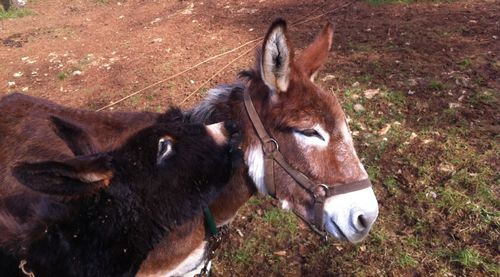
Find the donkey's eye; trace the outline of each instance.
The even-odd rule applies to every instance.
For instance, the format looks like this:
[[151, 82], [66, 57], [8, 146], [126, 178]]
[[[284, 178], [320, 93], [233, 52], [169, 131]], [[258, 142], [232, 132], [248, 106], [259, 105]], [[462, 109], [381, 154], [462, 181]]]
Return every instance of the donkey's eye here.
[[314, 129], [305, 129], [301, 130], [298, 130], [296, 131], [303, 135], [309, 137], [315, 137], [320, 139], [324, 141], [325, 141], [325, 139], [319, 132]]

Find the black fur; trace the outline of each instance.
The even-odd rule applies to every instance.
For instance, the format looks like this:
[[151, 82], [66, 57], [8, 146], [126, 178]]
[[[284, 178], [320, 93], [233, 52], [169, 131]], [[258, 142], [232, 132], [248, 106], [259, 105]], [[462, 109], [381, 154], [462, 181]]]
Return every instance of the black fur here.
[[[113, 174], [110, 185], [102, 189], [90, 189], [94, 194], [69, 199], [47, 196], [44, 202], [47, 207], [38, 209], [38, 214], [33, 216], [28, 223], [19, 224], [18, 230], [29, 234], [19, 234], [19, 240], [7, 247], [0, 245], [0, 276], [15, 274], [22, 276], [17, 268], [19, 260], [27, 259], [26, 269], [34, 272], [36, 276], [134, 276], [140, 265], [154, 245], [167, 234], [170, 229], [199, 213], [213, 199], [228, 180], [231, 173], [231, 160], [239, 161], [242, 154], [229, 146], [219, 146], [208, 136], [205, 127], [199, 124], [188, 124], [179, 110], [172, 110], [159, 118], [157, 123], [140, 131], [129, 138], [123, 146], [113, 151], [74, 158], [91, 163], [98, 157], [100, 167], [107, 167]], [[85, 184], [74, 174], [82, 170], [92, 170], [92, 165], [83, 165], [73, 160], [67, 161], [51, 161], [31, 164], [25, 163], [15, 168], [14, 172], [19, 182], [35, 190], [60, 195], [80, 195], [82, 186], [98, 186], [96, 183]], [[87, 153], [90, 143], [77, 140], [88, 137], [70, 124], [56, 120], [58, 136], [69, 142], [72, 152], [81, 153], [77, 146], [84, 146]], [[156, 160], [158, 140], [167, 135], [173, 139], [173, 154], [163, 163], [157, 165]], [[76, 189], [71, 193], [60, 193], [60, 189], [46, 190], [53, 184]], [[227, 125], [231, 132], [236, 132], [237, 127]], [[106, 162], [102, 165], [102, 157], [106, 157]], [[232, 143], [237, 144], [239, 139], [233, 139]]]

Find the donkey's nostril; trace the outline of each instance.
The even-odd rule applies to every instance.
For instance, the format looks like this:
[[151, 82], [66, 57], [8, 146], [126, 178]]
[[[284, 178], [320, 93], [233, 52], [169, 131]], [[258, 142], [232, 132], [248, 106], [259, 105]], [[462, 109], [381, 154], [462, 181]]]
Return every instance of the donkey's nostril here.
[[352, 221], [354, 228], [359, 232], [363, 232], [368, 228], [369, 224], [369, 223], [367, 219], [364, 214], [360, 212], [357, 212], [353, 214]]
[[358, 216], [358, 220], [360, 224], [360, 226], [364, 227], [362, 228], [367, 228], [368, 226], [368, 225], [367, 221], [363, 215], [364, 214], [362, 214]]

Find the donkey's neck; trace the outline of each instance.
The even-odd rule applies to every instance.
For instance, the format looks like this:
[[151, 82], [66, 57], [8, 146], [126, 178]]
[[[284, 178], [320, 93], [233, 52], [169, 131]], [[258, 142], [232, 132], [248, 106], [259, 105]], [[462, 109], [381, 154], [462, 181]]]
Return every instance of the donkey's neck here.
[[238, 123], [242, 131], [243, 141], [241, 146], [245, 156], [245, 165], [238, 168], [231, 178], [229, 182], [219, 196], [210, 207], [215, 217], [217, 225], [223, 225], [229, 222], [235, 215], [240, 207], [244, 205], [253, 194], [263, 186], [263, 179], [261, 166], [262, 154], [259, 141], [252, 126], [244, 107], [243, 98], [243, 90], [246, 88], [238, 83], [233, 85], [226, 85], [210, 90], [207, 99], [191, 112], [192, 120], [206, 124], [230, 120]]

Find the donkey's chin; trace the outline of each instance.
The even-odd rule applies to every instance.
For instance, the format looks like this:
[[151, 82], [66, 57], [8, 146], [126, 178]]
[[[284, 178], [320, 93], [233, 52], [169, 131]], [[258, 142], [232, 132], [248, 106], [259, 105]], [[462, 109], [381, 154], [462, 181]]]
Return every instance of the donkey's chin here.
[[325, 224], [325, 229], [328, 233], [334, 237], [339, 240], [348, 241], [351, 243], [357, 243], [361, 242], [368, 236], [368, 232], [362, 234], [354, 232], [351, 230], [344, 230], [338, 226], [335, 222], [331, 221], [330, 221]]

